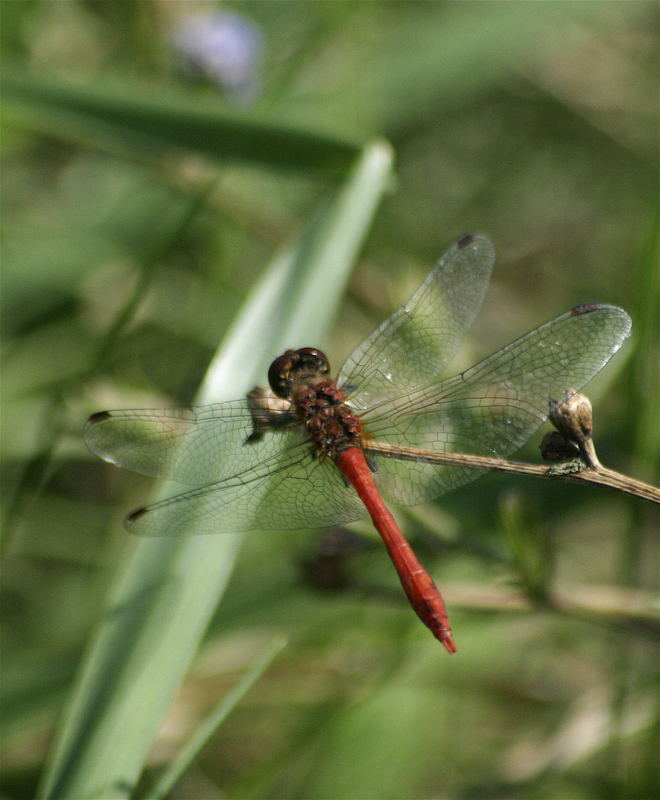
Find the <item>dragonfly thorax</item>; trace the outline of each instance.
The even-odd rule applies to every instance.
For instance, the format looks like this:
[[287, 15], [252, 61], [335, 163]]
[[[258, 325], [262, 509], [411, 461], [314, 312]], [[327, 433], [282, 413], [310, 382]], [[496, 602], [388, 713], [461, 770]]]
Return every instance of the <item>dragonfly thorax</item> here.
[[[247, 438], [247, 442], [259, 442], [267, 430], [287, 428], [301, 421], [311, 435], [316, 450], [326, 453], [335, 453], [340, 440], [345, 439], [356, 425], [350, 420], [343, 424], [337, 421], [341, 415], [338, 408], [344, 404], [344, 397], [333, 382], [328, 380], [329, 362], [325, 355], [314, 347], [286, 351], [272, 362], [268, 372], [270, 388], [257, 387], [248, 393], [247, 398], [253, 422], [253, 431]], [[351, 413], [349, 408], [342, 414]]]
[[294, 390], [291, 400], [296, 410], [296, 414], [303, 423], [317, 450], [322, 455], [329, 455], [333, 458], [347, 447], [359, 445], [361, 427], [359, 419], [345, 402], [344, 396], [333, 381], [320, 380], [312, 382], [299, 383]]

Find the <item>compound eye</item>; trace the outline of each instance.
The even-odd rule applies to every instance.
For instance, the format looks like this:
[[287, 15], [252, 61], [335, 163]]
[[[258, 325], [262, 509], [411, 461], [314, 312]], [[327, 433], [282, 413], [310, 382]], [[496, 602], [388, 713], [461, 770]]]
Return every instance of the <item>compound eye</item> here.
[[324, 375], [328, 374], [330, 370], [329, 362], [325, 354], [317, 348], [304, 347], [306, 348], [301, 348], [296, 351], [299, 355], [301, 359], [301, 364], [307, 368]]
[[268, 381], [271, 389], [278, 397], [285, 398], [289, 398], [292, 390], [291, 373], [294, 368], [300, 361], [300, 357], [296, 351], [288, 350], [283, 354], [275, 359], [271, 364], [268, 371]]

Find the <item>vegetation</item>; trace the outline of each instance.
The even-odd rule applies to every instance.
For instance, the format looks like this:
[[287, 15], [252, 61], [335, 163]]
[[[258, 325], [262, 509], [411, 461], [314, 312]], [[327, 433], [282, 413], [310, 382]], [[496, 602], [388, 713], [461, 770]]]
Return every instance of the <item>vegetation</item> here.
[[[92, 458], [80, 438], [86, 416], [101, 409], [179, 406], [240, 396], [264, 376], [268, 362], [284, 346], [320, 346], [334, 365], [408, 296], [450, 242], [468, 230], [486, 231], [498, 249], [493, 281], [481, 314], [456, 363], [459, 369], [573, 305], [594, 300], [624, 307], [633, 318], [633, 337], [587, 391], [594, 407], [596, 444], [604, 464], [653, 483], [657, 429], [658, 6], [648, 3], [273, 2], [195, 3], [170, 0], [73, 0], [63, 3], [28, 0], [3, 4], [3, 309], [2, 456], [4, 543], [3, 798], [290, 798], [346, 800], [447, 797], [534, 800], [650, 800], [658, 795], [657, 733], [657, 515], [652, 504], [598, 488], [493, 474], [419, 509], [396, 509], [404, 531], [445, 593], [460, 653], [450, 658], [410, 612], [379, 541], [366, 522], [345, 530], [134, 541], [120, 520], [149, 496], [150, 482]], [[209, 59], [190, 20], [195, 14], [225, 37], [236, 56], [228, 65]], [[540, 437], [515, 457], [537, 461]]]

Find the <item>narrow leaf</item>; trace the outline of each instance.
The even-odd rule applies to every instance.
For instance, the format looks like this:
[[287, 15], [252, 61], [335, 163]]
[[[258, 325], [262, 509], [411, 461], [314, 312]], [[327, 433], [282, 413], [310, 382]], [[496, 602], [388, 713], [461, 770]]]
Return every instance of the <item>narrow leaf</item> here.
[[[241, 536], [224, 536], [139, 539], [127, 563], [118, 576], [99, 627], [84, 664], [39, 796], [43, 798], [127, 798], [135, 786], [156, 730], [192, 658], [231, 573]], [[391, 174], [391, 150], [379, 141], [366, 149], [343, 189], [293, 246], [276, 258], [253, 293], [219, 351], [201, 395], [202, 402], [242, 396], [264, 374], [258, 372], [277, 349], [296, 342], [317, 341], [340, 298], [353, 261]], [[301, 304], [301, 299], [313, 296], [316, 290], [316, 302]]]
[[256, 660], [252, 666], [240, 681], [217, 705], [199, 727], [188, 743], [172, 762], [151, 791], [145, 796], [144, 800], [159, 800], [166, 796], [185, 771], [195, 757], [219, 727], [266, 670], [285, 646], [286, 641], [277, 637], [266, 652]]
[[81, 86], [40, 79], [20, 70], [4, 67], [2, 74], [2, 87], [5, 112], [13, 108], [15, 118], [32, 127], [69, 136], [116, 150], [125, 148], [152, 158], [154, 151], [165, 153], [173, 148], [190, 151], [226, 161], [242, 161], [305, 172], [315, 172], [344, 175], [360, 152], [359, 145], [354, 142], [299, 127], [295, 128], [255, 112], [234, 112], [206, 97], [190, 98], [168, 88], [122, 83], [120, 91], [105, 83]]

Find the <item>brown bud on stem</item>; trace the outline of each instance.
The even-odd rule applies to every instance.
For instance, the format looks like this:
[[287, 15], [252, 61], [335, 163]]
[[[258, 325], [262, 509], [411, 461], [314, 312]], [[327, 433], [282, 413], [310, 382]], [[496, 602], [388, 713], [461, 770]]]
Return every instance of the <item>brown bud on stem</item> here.
[[[570, 453], [571, 445], [577, 446], [580, 454], [589, 468], [596, 468], [600, 466], [593, 443], [592, 437], [593, 425], [591, 404], [587, 397], [579, 393], [574, 389], [568, 388], [561, 400], [550, 400], [549, 407], [549, 419], [566, 443], [566, 452]], [[556, 449], [560, 449], [555, 440]]]

